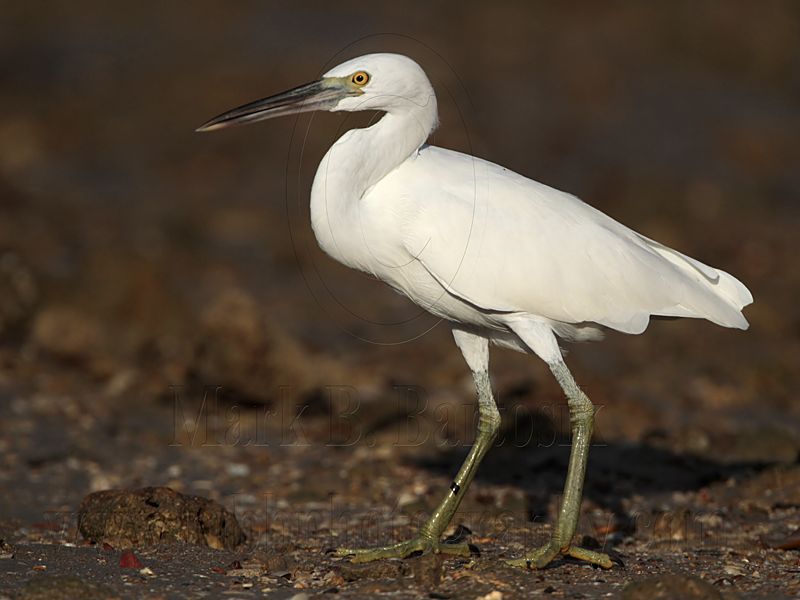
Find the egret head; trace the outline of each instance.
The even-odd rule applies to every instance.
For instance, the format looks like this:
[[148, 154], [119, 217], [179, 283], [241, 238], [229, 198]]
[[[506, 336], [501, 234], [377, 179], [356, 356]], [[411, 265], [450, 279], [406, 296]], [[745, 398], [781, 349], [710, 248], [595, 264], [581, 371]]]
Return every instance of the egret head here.
[[254, 122], [275, 117], [318, 110], [341, 111], [379, 110], [390, 113], [411, 112], [422, 110], [436, 112], [436, 102], [433, 89], [426, 75], [420, 66], [410, 58], [397, 54], [380, 53], [366, 55], [350, 60], [335, 67], [323, 75], [321, 79], [273, 96], [244, 105], [224, 113], [203, 124], [197, 131], [211, 131], [235, 125]]

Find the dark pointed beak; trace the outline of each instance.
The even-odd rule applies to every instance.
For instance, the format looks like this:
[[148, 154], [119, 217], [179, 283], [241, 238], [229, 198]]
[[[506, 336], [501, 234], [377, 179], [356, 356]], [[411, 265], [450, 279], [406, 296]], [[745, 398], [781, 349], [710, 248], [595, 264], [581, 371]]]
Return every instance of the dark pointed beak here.
[[318, 110], [327, 110], [333, 107], [343, 98], [353, 93], [338, 78], [324, 78], [318, 81], [306, 84], [273, 96], [243, 105], [213, 118], [196, 129], [197, 133], [216, 130], [236, 125], [251, 123], [275, 117], [288, 115]]

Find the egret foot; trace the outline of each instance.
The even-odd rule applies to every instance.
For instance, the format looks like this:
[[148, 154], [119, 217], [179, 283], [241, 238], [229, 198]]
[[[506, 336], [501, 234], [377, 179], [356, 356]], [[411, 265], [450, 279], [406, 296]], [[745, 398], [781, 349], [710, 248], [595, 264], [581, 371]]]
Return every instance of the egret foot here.
[[452, 544], [440, 542], [436, 540], [421, 536], [393, 545], [383, 547], [354, 549], [348, 548], [338, 548], [335, 552], [335, 556], [342, 557], [352, 557], [350, 562], [360, 563], [389, 558], [405, 558], [417, 553], [425, 554], [430, 552], [469, 557], [471, 552], [469, 545], [465, 543]]
[[546, 566], [559, 556], [568, 556], [580, 560], [588, 562], [606, 569], [612, 568], [613, 564], [611, 559], [607, 554], [571, 545], [564, 547], [559, 546], [551, 541], [543, 546], [534, 550], [523, 557], [519, 559], [507, 560], [506, 563], [512, 566], [521, 567], [532, 569], [540, 569]]

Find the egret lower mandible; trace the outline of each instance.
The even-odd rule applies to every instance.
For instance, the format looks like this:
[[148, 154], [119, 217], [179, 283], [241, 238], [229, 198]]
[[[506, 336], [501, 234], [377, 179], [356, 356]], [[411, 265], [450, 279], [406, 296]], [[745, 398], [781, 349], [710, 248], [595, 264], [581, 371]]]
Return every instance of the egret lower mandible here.
[[437, 102], [432, 86], [419, 64], [402, 55], [381, 53], [361, 56], [333, 68], [319, 80], [224, 113], [197, 129], [202, 132], [307, 111], [383, 111], [382, 119], [367, 128], [349, 130], [331, 146], [316, 172], [310, 199], [311, 226], [322, 249], [335, 260], [380, 279], [428, 311], [450, 322], [455, 340], [474, 376], [479, 412], [476, 441], [442, 501], [414, 538], [391, 546], [366, 549], [339, 548], [337, 554], [364, 561], [428, 552], [468, 555], [468, 545], [442, 543], [441, 538], [498, 431], [500, 420], [489, 379], [489, 342], [536, 355], [546, 362], [567, 397], [571, 418], [572, 444], [562, 503], [550, 541], [509, 564], [540, 568], [560, 556], [570, 556], [610, 569], [609, 555], [573, 545], [595, 412], [592, 403], [580, 389], [563, 360], [558, 340], [599, 340], [603, 327], [635, 335], [644, 332], [651, 316], [704, 318], [724, 327], [747, 329], [748, 323], [740, 310], [753, 301], [749, 290], [734, 277], [639, 234], [574, 197], [476, 157], [424, 144], [437, 124]]

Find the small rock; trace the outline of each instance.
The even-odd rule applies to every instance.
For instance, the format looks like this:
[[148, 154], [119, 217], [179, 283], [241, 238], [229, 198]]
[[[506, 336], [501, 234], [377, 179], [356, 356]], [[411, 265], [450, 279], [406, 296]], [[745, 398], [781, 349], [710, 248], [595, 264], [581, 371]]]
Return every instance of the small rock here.
[[126, 551], [121, 554], [119, 561], [120, 568], [129, 568], [140, 569], [144, 567], [144, 566], [135, 554], [131, 551]]
[[40, 311], [36, 316], [33, 324], [32, 339], [36, 347], [52, 355], [65, 360], [81, 360], [88, 359], [102, 344], [103, 335], [97, 322], [88, 315], [75, 309], [66, 307], [48, 307]]
[[503, 594], [499, 591], [495, 590], [485, 595], [478, 598], [477, 600], [503, 600]]
[[332, 570], [326, 573], [322, 580], [324, 585], [330, 588], [338, 588], [346, 583], [345, 579], [337, 572]]
[[797, 529], [790, 534], [783, 536], [776, 535], [770, 536], [762, 536], [761, 539], [762, 543], [768, 547], [783, 550], [793, 550], [800, 549], [800, 529]]
[[409, 575], [411, 571], [408, 561], [394, 560], [385, 560], [366, 563], [342, 563], [336, 568], [345, 581], [354, 581], [362, 579], [390, 579], [404, 577]]
[[14, 558], [15, 554], [14, 548], [8, 543], [4, 539], [0, 539], [0, 559], [9, 559]]
[[263, 570], [273, 575], [289, 572], [295, 565], [295, 561], [285, 553], [281, 552], [257, 552], [252, 558], [262, 566]]
[[77, 598], [84, 600], [115, 600], [119, 597], [107, 587], [87, 582], [77, 577], [69, 576], [39, 575], [30, 579], [24, 586], [16, 598], [20, 600], [73, 600]]
[[220, 549], [233, 549], [245, 540], [245, 536], [238, 524], [235, 515], [216, 502], [205, 498], [181, 494], [169, 488], [144, 488], [139, 490], [108, 490], [91, 494], [82, 501], [78, 516], [78, 528], [86, 539], [96, 542], [106, 542], [118, 548], [129, 548], [164, 543], [188, 543]]
[[0, 335], [7, 336], [10, 330], [19, 328], [17, 326], [27, 321], [32, 314], [38, 297], [37, 286], [32, 272], [16, 253], [9, 251], [0, 253], [0, 289], [4, 291], [0, 297]]
[[678, 510], [663, 512], [655, 511], [651, 513], [639, 516], [636, 520], [636, 536], [650, 541], [663, 542], [677, 542], [698, 541], [702, 539], [703, 529], [702, 523], [698, 522], [695, 514], [687, 509], [676, 509]]
[[441, 581], [443, 570], [443, 559], [441, 554], [437, 553], [429, 553], [407, 560], [411, 565], [411, 570], [416, 584], [423, 589], [432, 589], [438, 587]]
[[247, 464], [239, 463], [231, 463], [226, 466], [226, 471], [230, 476], [235, 477], [246, 477], [250, 475], [250, 468]]
[[675, 574], [668, 574], [644, 580], [631, 582], [623, 589], [622, 600], [722, 600], [723, 596], [714, 586], [695, 576]]
[[[227, 576], [232, 576], [240, 578], [254, 578], [259, 577], [264, 574], [264, 570], [260, 567], [253, 567], [250, 566], [235, 570], [226, 571]], [[290, 574], [287, 570], [284, 573]]]
[[741, 567], [735, 564], [728, 564], [723, 567], [724, 574], [734, 577], [741, 577], [746, 574], [745, 570]]

